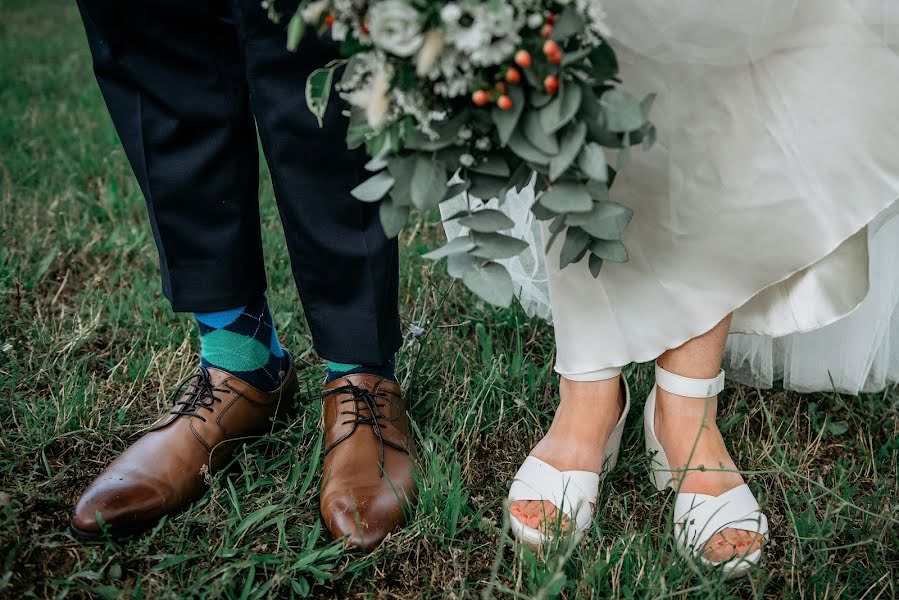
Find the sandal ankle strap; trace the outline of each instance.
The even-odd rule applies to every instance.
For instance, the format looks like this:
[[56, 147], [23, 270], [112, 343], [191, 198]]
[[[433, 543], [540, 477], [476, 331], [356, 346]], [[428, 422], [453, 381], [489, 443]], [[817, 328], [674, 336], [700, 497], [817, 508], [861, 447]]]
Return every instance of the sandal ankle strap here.
[[670, 393], [689, 398], [708, 398], [716, 396], [724, 389], [725, 373], [722, 369], [716, 378], [710, 379], [695, 379], [686, 377], [669, 372], [656, 363], [655, 368], [655, 382], [658, 387]]

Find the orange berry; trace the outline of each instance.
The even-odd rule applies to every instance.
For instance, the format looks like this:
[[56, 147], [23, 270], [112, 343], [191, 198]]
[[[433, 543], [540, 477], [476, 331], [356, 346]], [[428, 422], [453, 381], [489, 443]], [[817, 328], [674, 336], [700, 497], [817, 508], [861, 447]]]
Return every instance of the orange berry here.
[[562, 54], [561, 52], [557, 52], [552, 54], [551, 54], [547, 57], [550, 63], [555, 64], [560, 64], [562, 60]]
[[554, 25], [556, 21], [556, 16], [552, 13], [547, 13], [545, 18], [547, 24]]
[[558, 92], [559, 86], [559, 82], [557, 76], [553, 75], [548, 75], [544, 80], [544, 86], [545, 90], [548, 94], [552, 95]]
[[506, 94], [508, 90], [508, 89], [505, 82], [501, 81], [500, 81], [495, 84], [495, 89], [502, 94]]
[[555, 40], [547, 40], [544, 44], [542, 49], [544, 54], [547, 56], [551, 56], [560, 52], [561, 50], [558, 44]]
[[472, 95], [472, 102], [477, 106], [483, 106], [487, 104], [490, 100], [490, 94], [485, 90], [476, 90]]
[[327, 26], [332, 26], [336, 19], [333, 13], [328, 13], [325, 18], [324, 23]]
[[552, 35], [553, 29], [553, 25], [552, 25], [548, 23], [544, 25], [543, 25], [541, 29], [541, 36], [544, 38], [548, 38]]
[[507, 71], [505, 77], [506, 81], [512, 84], [518, 84], [521, 80], [521, 74], [518, 70], [513, 67], [509, 67]]
[[532, 59], [530, 53], [526, 50], [519, 50], [514, 57], [514, 61], [519, 67], [526, 68], [530, 67], [532, 63]]
[[500, 109], [506, 111], [512, 109], [512, 101], [510, 97], [506, 95], [502, 95], [497, 99], [497, 104]]

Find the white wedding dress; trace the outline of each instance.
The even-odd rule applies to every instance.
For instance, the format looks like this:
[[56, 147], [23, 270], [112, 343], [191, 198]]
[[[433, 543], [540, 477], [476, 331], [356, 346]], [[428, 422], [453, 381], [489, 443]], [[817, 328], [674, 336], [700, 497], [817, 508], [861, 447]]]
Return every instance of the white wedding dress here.
[[[545, 256], [524, 255], [507, 261], [526, 311], [553, 320], [556, 329], [558, 373], [580, 380], [632, 362], [645, 362], [707, 331], [732, 311], [734, 318], [725, 366], [730, 375], [748, 384], [769, 387], [778, 378], [794, 390], [876, 391], [899, 379], [899, 53], [899, 0], [609, 0], [604, 2], [625, 87], [638, 94], [658, 93], [652, 118], [658, 129], [658, 144], [650, 151], [635, 150], [631, 164], [617, 177], [611, 198], [634, 209], [635, 217], [622, 238], [631, 255], [627, 264], [606, 263], [598, 279], [591, 277], [585, 263], [558, 269], [560, 242]], [[502, 207], [516, 222], [514, 234], [539, 241], [541, 227], [527, 210], [533, 200], [533, 189], [510, 195]], [[445, 214], [456, 210], [455, 201], [442, 205]], [[462, 232], [449, 224], [449, 238]]]

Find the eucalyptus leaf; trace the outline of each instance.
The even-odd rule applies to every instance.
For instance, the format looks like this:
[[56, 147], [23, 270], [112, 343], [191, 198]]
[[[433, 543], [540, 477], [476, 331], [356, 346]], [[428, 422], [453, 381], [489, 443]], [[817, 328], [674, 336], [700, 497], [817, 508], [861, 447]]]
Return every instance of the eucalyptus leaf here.
[[522, 240], [506, 235], [498, 233], [486, 233], [472, 232], [471, 237], [477, 247], [471, 251], [470, 254], [477, 257], [489, 259], [500, 259], [511, 258], [519, 254], [528, 247], [528, 244]]
[[287, 32], [287, 49], [292, 52], [296, 51], [305, 32], [306, 24], [303, 18], [301, 10], [297, 10], [291, 18], [288, 25]]
[[573, 6], [569, 6], [558, 15], [555, 22], [551, 36], [553, 40], [564, 41], [584, 30], [585, 24], [583, 19], [578, 12]]
[[474, 257], [467, 253], [460, 253], [458, 254], [452, 254], [447, 257], [447, 273], [454, 278], [461, 278], [466, 270], [474, 264], [477, 263], [483, 262], [483, 260]]
[[561, 97], [565, 92], [567, 85], [561, 85], [560, 90], [552, 100], [540, 109], [538, 113], [541, 127], [546, 132], [556, 132], [561, 126], [561, 110], [562, 106]]
[[581, 171], [592, 180], [602, 182], [606, 182], [608, 178], [608, 169], [603, 149], [600, 145], [594, 142], [590, 142], [585, 144], [578, 157], [578, 166]]
[[556, 218], [558, 215], [554, 212], [541, 205], [539, 202], [535, 202], [531, 207], [531, 211], [539, 221], [544, 221]]
[[529, 142], [521, 131], [519, 127], [511, 136], [508, 146], [513, 153], [521, 159], [534, 164], [548, 167], [551, 159], [549, 155], [543, 153]]
[[520, 87], [514, 85], [509, 87], [508, 94], [512, 102], [512, 108], [509, 110], [505, 110], [495, 107], [491, 110], [491, 117], [493, 122], [496, 127], [500, 143], [503, 147], [507, 145], [518, 123], [525, 106], [524, 94]]
[[469, 193], [482, 200], [487, 200], [504, 195], [503, 192], [507, 189], [508, 183], [507, 178], [497, 177], [472, 172], [468, 174], [471, 185], [469, 189]]
[[504, 213], [495, 209], [482, 209], [459, 219], [459, 224], [477, 232], [495, 232], [508, 229], [514, 227], [514, 222]]
[[545, 92], [537, 90], [531, 90], [529, 100], [531, 106], [535, 108], [541, 108], [545, 106], [552, 100], [556, 97]]
[[565, 238], [560, 254], [560, 268], [564, 268], [568, 265], [579, 261], [584, 257], [590, 246], [591, 240], [591, 236], [583, 230], [577, 227], [568, 227]]
[[574, 84], [570, 84], [565, 86], [560, 92], [560, 101], [559, 118], [555, 127], [552, 131], [556, 131], [569, 123], [576, 114], [580, 107], [582, 99], [582, 91], [580, 86]]
[[550, 131], [555, 132], [559, 127], [555, 127], [551, 130], [544, 127], [539, 113], [535, 111], [527, 111], [522, 118], [522, 129], [526, 138], [532, 145], [545, 154], [552, 156], [559, 151], [559, 144], [557, 139]]
[[410, 211], [409, 206], [401, 206], [396, 204], [390, 199], [382, 202], [379, 207], [379, 214], [382, 227], [387, 238], [393, 238], [397, 236], [407, 222]]
[[410, 186], [411, 202], [421, 211], [425, 212], [436, 206], [443, 198], [440, 194], [440, 189], [446, 185], [446, 167], [441, 162], [422, 157], [417, 157]]
[[605, 43], [594, 49], [590, 56], [591, 70], [591, 75], [600, 83], [614, 78], [618, 73], [619, 67], [615, 53], [609, 44]]
[[606, 240], [618, 240], [632, 219], [633, 211], [625, 206], [612, 202], [601, 202], [595, 204], [590, 212], [577, 214], [569, 214], [566, 218], [566, 225], [580, 227], [586, 231], [595, 238]]
[[316, 118], [320, 127], [323, 127], [323, 120], [330, 96], [335, 68], [324, 67], [314, 70], [308, 77], [306, 81], [305, 92], [305, 97], [308, 108]]
[[580, 152], [586, 137], [586, 125], [582, 122], [578, 122], [567, 129], [563, 135], [559, 152], [551, 159], [549, 176], [553, 182], [566, 172]]
[[467, 236], [460, 236], [450, 241], [442, 247], [423, 255], [423, 259], [436, 260], [455, 254], [466, 253], [475, 247], [475, 243]]
[[411, 206], [411, 181], [414, 174], [416, 161], [417, 157], [415, 155], [402, 157], [396, 156], [388, 159], [388, 170], [396, 182], [391, 192], [391, 196], [396, 204], [404, 206]]
[[351, 195], [357, 199], [366, 202], [375, 202], [382, 199], [394, 185], [395, 181], [393, 177], [386, 171], [381, 171], [366, 180], [351, 190]]
[[625, 263], [629, 260], [628, 253], [623, 243], [617, 240], [594, 239], [590, 246], [590, 251], [598, 257], [611, 262]]
[[429, 152], [437, 151], [446, 148], [455, 144], [455, 137], [438, 137], [433, 139], [417, 129], [413, 129], [406, 133], [404, 138], [403, 145], [405, 149], [418, 151]]
[[593, 207], [593, 202], [585, 186], [578, 183], [560, 182], [542, 194], [539, 199], [540, 204], [546, 208], [556, 213], [583, 212], [590, 211]]
[[[611, 185], [611, 181], [607, 182], [603, 182], [594, 180], [589, 180], [586, 185], [587, 190], [594, 202], [604, 202], [609, 200], [609, 186]], [[607, 173], [611, 170], [607, 169]]]
[[377, 172], [387, 167], [387, 160], [383, 154], [374, 157], [369, 160], [364, 167], [367, 171], [372, 172]]
[[488, 262], [483, 264], [473, 263], [466, 269], [462, 276], [463, 282], [470, 290], [490, 304], [505, 308], [510, 305], [514, 296], [514, 289], [512, 279], [505, 267], [495, 262]]
[[586, 47], [570, 52], [566, 52], [563, 56], [561, 66], [564, 67], [574, 64], [584, 59], [589, 56], [593, 49], [590, 47]]
[[606, 126], [611, 132], [622, 133], [639, 130], [645, 122], [643, 111], [639, 102], [633, 95], [619, 88], [613, 88], [604, 93], [601, 98], [601, 103], [605, 109], [606, 117]]
[[510, 168], [506, 161], [498, 154], [489, 154], [484, 161], [471, 167], [471, 171], [492, 176], [508, 178], [510, 174]]
[[603, 263], [603, 260], [599, 257], [591, 253], [588, 261], [589, 269], [591, 273], [594, 278], [598, 278], [600, 274]]
[[443, 200], [448, 200], [456, 197], [462, 194], [469, 189], [470, 183], [466, 181], [462, 181], [464, 182], [457, 183], [447, 187], [444, 193]]

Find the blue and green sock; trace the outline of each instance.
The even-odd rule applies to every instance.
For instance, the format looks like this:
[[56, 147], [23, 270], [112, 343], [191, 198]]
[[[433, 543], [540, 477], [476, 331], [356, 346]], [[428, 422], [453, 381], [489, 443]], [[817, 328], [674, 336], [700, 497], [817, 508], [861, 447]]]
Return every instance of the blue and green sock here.
[[218, 368], [229, 372], [261, 391], [270, 392], [280, 387], [282, 376], [288, 372], [291, 360], [281, 347], [265, 295], [260, 298], [244, 306], [228, 310], [195, 314], [200, 333], [201, 349], [201, 366]]
[[396, 382], [395, 373], [395, 357], [392, 357], [388, 362], [382, 365], [368, 365], [339, 363], [331, 361], [327, 362], [327, 372], [326, 383], [329, 383], [341, 377], [354, 374], [361, 373], [377, 375]]

